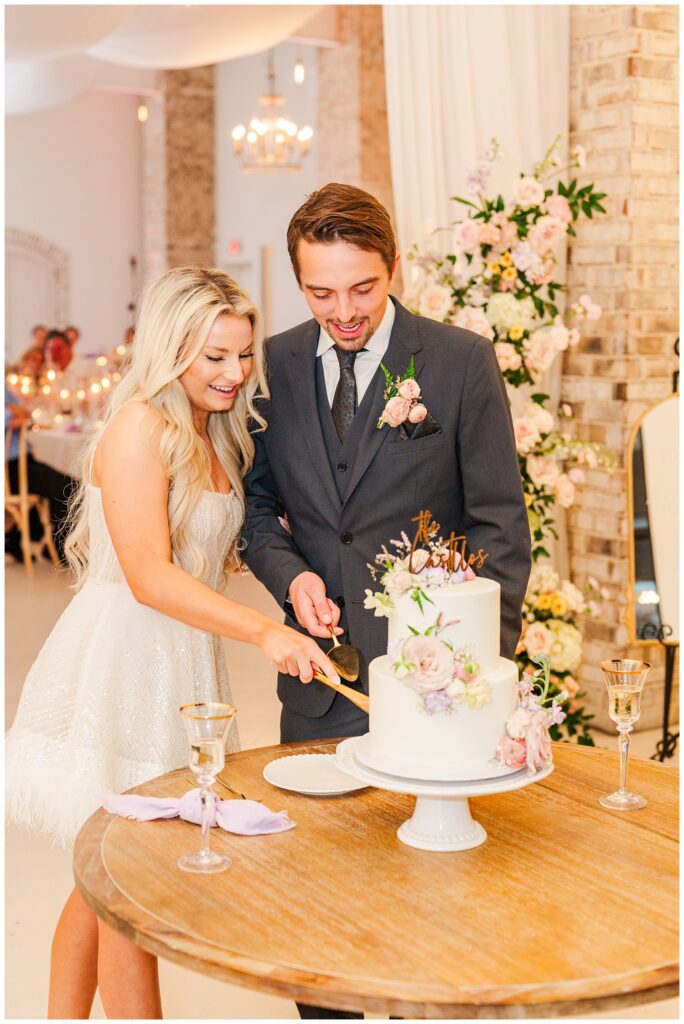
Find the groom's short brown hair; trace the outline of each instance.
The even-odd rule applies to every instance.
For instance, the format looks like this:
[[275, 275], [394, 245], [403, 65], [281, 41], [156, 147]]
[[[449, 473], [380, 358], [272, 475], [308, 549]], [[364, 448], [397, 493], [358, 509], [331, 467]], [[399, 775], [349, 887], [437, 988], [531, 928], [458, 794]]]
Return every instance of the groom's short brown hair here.
[[301, 239], [324, 244], [339, 241], [345, 241], [363, 250], [378, 252], [391, 276], [396, 254], [396, 243], [389, 213], [381, 203], [370, 194], [354, 186], [337, 183], [329, 183], [310, 195], [293, 216], [288, 227], [287, 240], [289, 254], [297, 281], [301, 284], [298, 260], [298, 244]]

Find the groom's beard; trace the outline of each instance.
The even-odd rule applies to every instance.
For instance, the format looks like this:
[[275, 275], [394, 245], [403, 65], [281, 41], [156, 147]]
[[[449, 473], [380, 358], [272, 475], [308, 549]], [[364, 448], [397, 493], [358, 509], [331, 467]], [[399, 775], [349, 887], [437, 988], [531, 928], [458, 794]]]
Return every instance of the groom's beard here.
[[365, 322], [358, 337], [348, 338], [339, 333], [335, 329], [335, 321], [326, 320], [324, 328], [326, 332], [339, 348], [345, 351], [357, 352], [363, 349], [375, 332], [375, 327], [373, 327], [369, 320], [364, 318]]

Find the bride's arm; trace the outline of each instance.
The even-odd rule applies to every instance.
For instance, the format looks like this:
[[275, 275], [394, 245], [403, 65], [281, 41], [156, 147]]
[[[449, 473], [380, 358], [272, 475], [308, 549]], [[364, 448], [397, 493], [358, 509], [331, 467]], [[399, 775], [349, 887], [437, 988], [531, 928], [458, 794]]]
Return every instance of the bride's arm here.
[[306, 683], [312, 678], [312, 663], [333, 679], [337, 679], [335, 669], [314, 641], [254, 610], [222, 596], [173, 563], [167, 508], [169, 482], [164, 473], [159, 453], [159, 440], [162, 429], [161, 417], [142, 402], [134, 402], [119, 411], [108, 427], [97, 449], [93, 467], [93, 483], [101, 489], [105, 520], [120, 564], [127, 582], [137, 601], [195, 628], [260, 646], [281, 672], [299, 676]]

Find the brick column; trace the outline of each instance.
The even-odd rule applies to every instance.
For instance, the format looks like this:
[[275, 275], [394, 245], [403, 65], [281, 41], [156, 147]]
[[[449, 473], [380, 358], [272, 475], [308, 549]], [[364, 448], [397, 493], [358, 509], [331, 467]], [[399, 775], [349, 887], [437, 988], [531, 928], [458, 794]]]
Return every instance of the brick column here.
[[173, 266], [184, 264], [214, 265], [215, 211], [215, 67], [209, 66], [162, 73], [162, 96], [148, 103], [149, 112], [143, 149], [143, 208], [144, 276], [147, 281]]
[[[611, 600], [603, 603], [600, 621], [586, 623], [585, 659], [580, 679], [598, 726], [611, 730], [599, 661], [607, 657], [640, 657], [654, 666], [644, 693], [641, 729], [660, 725], [663, 693], [663, 657], [659, 645], [628, 646], [626, 622], [626, 598], [629, 581], [626, 446], [631, 427], [649, 406], [670, 394], [676, 361], [673, 345], [678, 333], [678, 87], [677, 82], [678, 12], [675, 6], [573, 6], [571, 10], [570, 145], [582, 144], [589, 154], [585, 173], [606, 194], [607, 215], [580, 222], [568, 256], [568, 303], [587, 291], [605, 311], [592, 334], [565, 358], [562, 397], [574, 406], [578, 435], [613, 447], [618, 455], [618, 469], [613, 476], [591, 470], [568, 516], [571, 577], [581, 583], [591, 574], [610, 590]], [[674, 697], [671, 721], [678, 721], [677, 701]]]
[[373, 194], [393, 214], [393, 207], [385, 83], [382, 8], [378, 6], [341, 6], [337, 7], [337, 37], [342, 44], [337, 48], [321, 51], [319, 58], [319, 88], [317, 140], [319, 179], [321, 184], [334, 181], [355, 185]]

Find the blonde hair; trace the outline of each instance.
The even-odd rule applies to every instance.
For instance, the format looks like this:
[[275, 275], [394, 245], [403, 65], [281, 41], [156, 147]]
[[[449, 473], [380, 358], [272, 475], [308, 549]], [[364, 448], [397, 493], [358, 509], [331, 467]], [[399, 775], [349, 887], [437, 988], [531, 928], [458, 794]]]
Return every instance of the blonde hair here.
[[[217, 318], [223, 314], [248, 319], [252, 326], [254, 359], [251, 373], [239, 390], [231, 411], [209, 414], [208, 433], [216, 453], [244, 510], [244, 491], [242, 480], [253, 464], [254, 444], [249, 429], [251, 419], [263, 430], [267, 424], [255, 407], [255, 399], [268, 396], [263, 353], [263, 335], [260, 314], [245, 292], [222, 270], [197, 267], [175, 267], [145, 288], [140, 303], [129, 367], [114, 391], [102, 426], [89, 445], [84, 457], [82, 480], [72, 500], [69, 515], [70, 530], [64, 552], [78, 588], [85, 580], [89, 562], [89, 473], [94, 452], [114, 414], [130, 401], [142, 400], [163, 419], [159, 454], [170, 484], [168, 507], [170, 535], [174, 561], [198, 577], [206, 567], [206, 561], [188, 526], [203, 491], [211, 488], [211, 464], [209, 450], [193, 425], [191, 405], [180, 378], [202, 350]], [[237, 540], [230, 550], [223, 570], [227, 573], [239, 564]]]

